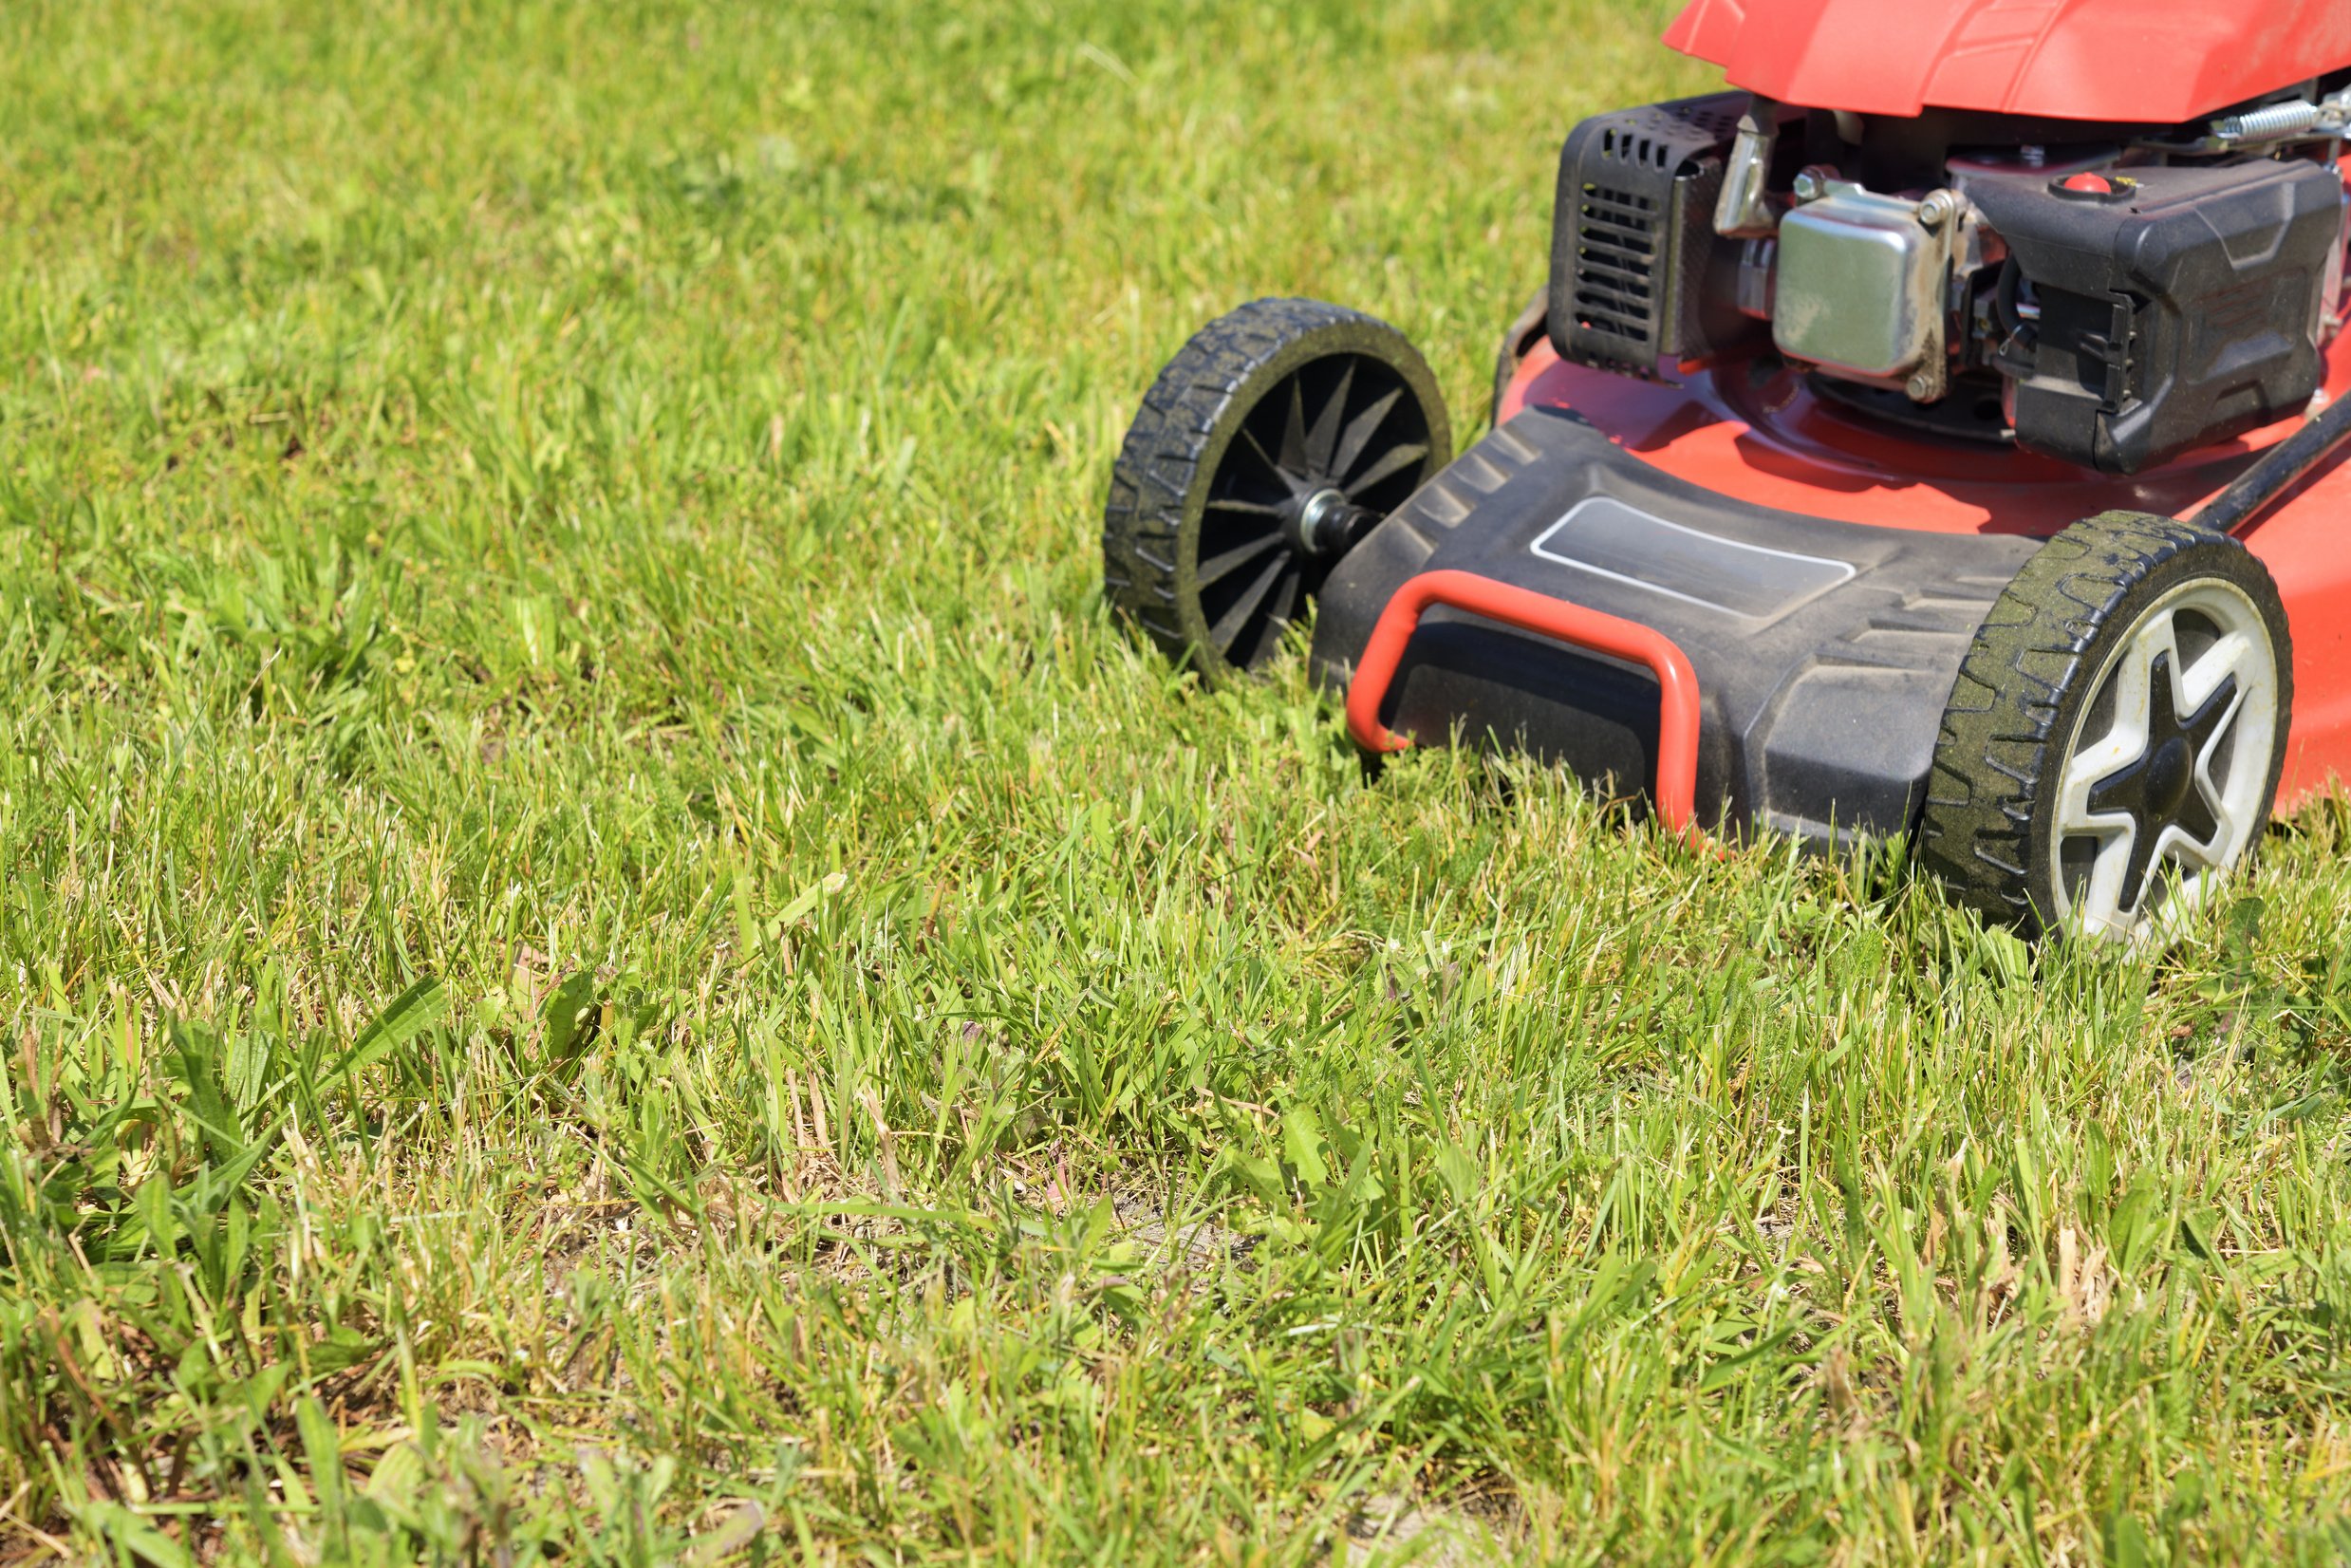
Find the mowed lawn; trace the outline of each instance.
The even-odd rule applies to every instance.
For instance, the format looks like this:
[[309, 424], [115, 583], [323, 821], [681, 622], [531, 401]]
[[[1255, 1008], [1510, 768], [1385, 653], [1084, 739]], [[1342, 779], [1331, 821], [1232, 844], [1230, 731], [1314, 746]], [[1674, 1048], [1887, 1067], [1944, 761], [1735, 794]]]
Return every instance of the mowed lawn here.
[[2259, 875], [2161, 962], [2029, 949], [1950, 911], [1886, 855], [1851, 865], [1691, 853], [1524, 763], [1431, 752], [1368, 776], [1295, 652], [1257, 687], [1209, 695], [1122, 634], [1099, 603], [1098, 510], [1120, 433], [1157, 366], [1208, 316], [1266, 292], [1326, 296], [1390, 318], [1423, 344], [1473, 432], [1500, 329], [1542, 274], [1556, 146], [1580, 115], [1709, 83], [1653, 45], [1668, 1], [629, 3], [14, 0], [0, 11], [0, 1560], [370, 1562], [1986, 1562], [2327, 1561], [2351, 1549], [2350, 810], [2325, 803], [2270, 837]]

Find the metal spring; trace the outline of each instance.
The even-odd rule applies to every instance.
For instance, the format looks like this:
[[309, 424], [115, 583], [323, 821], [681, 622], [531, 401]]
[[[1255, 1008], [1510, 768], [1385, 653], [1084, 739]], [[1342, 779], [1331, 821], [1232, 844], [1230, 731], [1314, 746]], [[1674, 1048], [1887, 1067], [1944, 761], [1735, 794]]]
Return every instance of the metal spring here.
[[2275, 104], [2244, 114], [2231, 116], [2215, 122], [2213, 129], [2218, 138], [2231, 141], [2260, 141], [2297, 135], [2316, 127], [2322, 114], [2319, 107], [2306, 102], [2294, 102]]

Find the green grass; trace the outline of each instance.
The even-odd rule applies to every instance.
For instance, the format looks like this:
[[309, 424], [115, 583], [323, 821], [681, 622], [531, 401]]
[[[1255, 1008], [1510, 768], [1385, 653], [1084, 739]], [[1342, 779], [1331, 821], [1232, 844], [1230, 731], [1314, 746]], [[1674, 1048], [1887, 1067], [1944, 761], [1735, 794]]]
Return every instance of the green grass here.
[[1379, 312], [1422, 342], [1472, 425], [1499, 329], [1540, 275], [1554, 149], [1577, 117], [1705, 83], [1651, 43], [1670, 5], [1077, 0], [784, 4], [20, 0], [0, 11], [0, 1559], [370, 1561], [1009, 1561], [2113, 1562], [2329, 1559], [2351, 1548], [2351, 1124], [2344, 808], [2327, 804], [2274, 836], [2251, 887], [2160, 964], [2027, 950], [1952, 913], [1890, 866], [1703, 857], [1622, 823], [1539, 768], [1418, 754], [1370, 782], [1295, 655], [1262, 686], [1206, 696], [1119, 633], [1099, 606], [1095, 528], [1114, 444], [1152, 371], [1206, 317], [1260, 292], [1314, 293]]

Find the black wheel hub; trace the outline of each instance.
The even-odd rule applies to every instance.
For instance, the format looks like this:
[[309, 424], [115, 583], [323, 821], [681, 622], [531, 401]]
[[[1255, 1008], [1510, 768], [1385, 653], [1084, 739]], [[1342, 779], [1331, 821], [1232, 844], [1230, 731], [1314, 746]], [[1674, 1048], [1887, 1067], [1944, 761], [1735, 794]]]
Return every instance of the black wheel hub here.
[[2211, 846], [2221, 835], [2221, 822], [2196, 775], [2197, 763], [2232, 710], [2238, 685], [2231, 676], [2191, 714], [2179, 713], [2172, 657], [2162, 653], [2150, 663], [2149, 743], [2140, 756], [2101, 780], [2090, 791], [2089, 805], [2093, 813], [2127, 813], [2133, 824], [2133, 844], [2120, 901], [2123, 908], [2137, 909], [2157, 846], [2171, 828], [2181, 828], [2198, 846]]
[[2157, 746], [2147, 760], [2145, 776], [2146, 809], [2151, 816], [2167, 822], [2177, 821], [2192, 782], [2193, 755], [2185, 737], [2175, 736]]
[[1379, 519], [1410, 496], [1430, 451], [1430, 433], [1420, 402], [1396, 368], [1371, 355], [1342, 353], [1309, 362], [1268, 386], [1240, 420], [1207, 491], [1195, 584], [1215, 651], [1232, 665], [1248, 668], [1269, 653], [1303, 600], [1315, 593], [1332, 564]]

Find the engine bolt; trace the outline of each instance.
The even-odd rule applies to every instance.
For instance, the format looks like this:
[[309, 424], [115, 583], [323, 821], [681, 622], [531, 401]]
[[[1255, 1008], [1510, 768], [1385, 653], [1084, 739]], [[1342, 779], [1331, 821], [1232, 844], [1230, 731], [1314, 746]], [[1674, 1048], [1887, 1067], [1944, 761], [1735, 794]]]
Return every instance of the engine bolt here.
[[1913, 401], [1922, 402], [1927, 401], [1933, 390], [1933, 385], [1929, 376], [1922, 372], [1911, 378], [1906, 386], [1907, 395]]
[[1917, 209], [1917, 217], [1922, 226], [1931, 231], [1940, 229], [1957, 211], [1960, 199], [1950, 190], [1935, 190], [1921, 199]]

